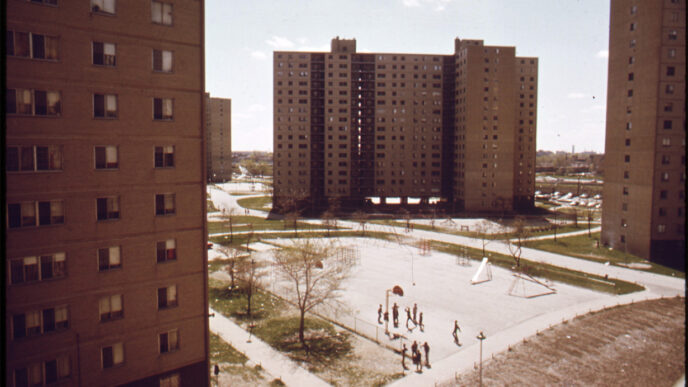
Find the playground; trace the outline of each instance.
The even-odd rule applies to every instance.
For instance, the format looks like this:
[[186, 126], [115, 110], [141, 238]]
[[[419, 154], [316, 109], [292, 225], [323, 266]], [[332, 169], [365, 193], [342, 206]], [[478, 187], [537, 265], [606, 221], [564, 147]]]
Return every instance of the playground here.
[[[613, 296], [559, 283], [551, 283], [528, 277], [516, 277], [512, 271], [475, 261], [463, 261], [452, 255], [426, 250], [421, 242], [413, 246], [369, 238], [333, 238], [328, 240], [346, 247], [354, 265], [349, 278], [344, 284], [340, 300], [345, 304], [345, 308], [318, 308], [318, 313], [389, 348], [399, 349], [404, 342], [409, 348], [413, 341], [428, 342], [431, 348], [431, 362], [440, 360], [463, 349], [454, 343], [451, 332], [456, 319], [460, 327], [459, 338], [461, 343], [474, 344], [476, 335], [481, 331], [490, 335], [528, 321], [536, 316], [580, 303]], [[406, 307], [413, 308], [414, 303], [423, 314], [423, 331], [412, 322], [407, 326]], [[385, 335], [385, 324], [378, 324], [377, 310], [380, 304], [385, 308], [387, 294], [389, 294], [389, 335]], [[399, 323], [396, 329], [393, 324], [391, 307], [395, 302], [399, 307]], [[278, 279], [273, 276], [271, 290], [280, 293]], [[404, 291], [402, 297], [390, 290], [397, 285]], [[257, 253], [267, 260], [271, 260], [271, 252]]]

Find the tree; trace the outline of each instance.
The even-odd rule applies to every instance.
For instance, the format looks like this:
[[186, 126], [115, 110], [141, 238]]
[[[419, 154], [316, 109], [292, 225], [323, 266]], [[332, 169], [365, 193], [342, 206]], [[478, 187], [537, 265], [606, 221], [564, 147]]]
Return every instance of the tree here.
[[342, 257], [338, 253], [340, 248], [331, 242], [327, 243], [321, 240], [309, 239], [296, 239], [292, 246], [273, 252], [276, 270], [290, 283], [287, 298], [297, 306], [300, 312], [299, 333], [299, 339], [307, 353], [309, 349], [306, 343], [304, 334], [305, 322], [305, 314], [315, 307], [329, 301], [337, 301], [344, 280], [350, 275], [351, 266], [342, 261]]
[[221, 218], [222, 219], [228, 223], [228, 226], [230, 230], [230, 241], [228, 242], [232, 243], [233, 241], [233, 218], [236, 214], [236, 208], [232, 208], [226, 209], [227, 208], [222, 208], [221, 213], [222, 213]]
[[329, 210], [327, 210], [321, 215], [322, 221], [321, 219], [322, 225], [326, 227], [327, 231], [327, 235], [329, 238], [330, 234], [330, 230], [337, 227], [337, 220], [334, 214]]
[[352, 219], [355, 221], [359, 223], [361, 230], [363, 236], [365, 236], [365, 227], [368, 220], [368, 214], [363, 211], [359, 210], [356, 210], [352, 215]]
[[512, 225], [513, 231], [507, 234], [506, 243], [510, 253], [515, 262], [517, 270], [520, 270], [520, 262], [523, 244], [524, 244], [530, 233], [527, 227], [526, 220], [522, 217], [518, 215]]
[[492, 228], [492, 224], [487, 220], [483, 220], [475, 226], [475, 231], [478, 235], [481, 240], [482, 246], [482, 256], [485, 257], [486, 255], [485, 249], [486, 245], [490, 243], [493, 239], [493, 234], [490, 232]]
[[246, 252], [249, 253], [250, 253], [250, 247], [249, 249], [250, 242], [253, 236], [254, 236], [254, 232], [253, 223], [249, 223], [248, 226], [249, 229], [246, 235]]
[[261, 268], [259, 264], [253, 259], [248, 259], [248, 256], [238, 262], [238, 276], [243, 285], [243, 291], [247, 298], [247, 316], [251, 318], [251, 303], [252, 297], [262, 285], [262, 277], [264, 277], [266, 273]]
[[594, 217], [595, 210], [591, 207], [587, 207], [585, 211], [586, 215], [588, 230], [588, 236], [591, 237], [591, 223]]
[[238, 250], [230, 247], [222, 246], [218, 246], [217, 249], [228, 261], [226, 268], [227, 272], [230, 277], [230, 286], [229, 291], [231, 295], [235, 287], [235, 281], [237, 274], [237, 269], [239, 261], [241, 261], [242, 257], [242, 253]]

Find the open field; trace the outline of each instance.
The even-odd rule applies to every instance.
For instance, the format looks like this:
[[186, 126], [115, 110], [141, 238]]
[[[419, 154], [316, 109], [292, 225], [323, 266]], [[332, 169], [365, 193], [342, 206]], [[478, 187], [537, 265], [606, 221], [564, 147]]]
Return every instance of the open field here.
[[[672, 386], [685, 372], [685, 298], [672, 298], [626, 305], [583, 316], [529, 338], [523, 343], [491, 359], [485, 359], [483, 366], [483, 383], [488, 386], [525, 385], [640, 386]], [[479, 383], [477, 370], [459, 376], [455, 381], [444, 383], [441, 386], [473, 386]]]

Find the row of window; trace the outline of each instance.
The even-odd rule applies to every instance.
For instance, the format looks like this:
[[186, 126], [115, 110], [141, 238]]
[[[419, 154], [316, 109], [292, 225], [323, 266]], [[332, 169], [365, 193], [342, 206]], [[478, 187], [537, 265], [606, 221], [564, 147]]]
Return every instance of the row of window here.
[[[6, 30], [6, 39], [7, 55], [17, 57], [48, 60], [59, 60], [59, 37], [36, 33]], [[92, 41], [92, 64], [110, 67], [116, 67], [116, 44], [108, 42], [100, 42]], [[158, 72], [164, 72], [169, 73], [173, 72], [173, 52], [168, 50], [164, 50], [152, 49], [152, 70]]]
[[[43, 361], [31, 363], [27, 365], [15, 368], [12, 373], [13, 387], [29, 387], [49, 385], [66, 380], [71, 377], [71, 363], [68, 355], [62, 355]], [[101, 347], [101, 365], [103, 369], [107, 369], [124, 364], [124, 346], [122, 342], [118, 342], [113, 344]], [[172, 329], [158, 334], [158, 349], [160, 354], [176, 351], [180, 349], [180, 342], [178, 329]], [[181, 378], [179, 372], [167, 375], [161, 376], [159, 380], [160, 387], [175, 387], [181, 385]]]
[[[49, 254], [11, 259], [9, 261], [9, 277], [11, 285], [42, 281], [67, 277], [66, 253], [62, 252], [59, 253]], [[120, 246], [111, 246], [97, 249], [97, 258], [98, 270], [102, 272], [122, 268], [122, 259]], [[172, 261], [177, 259], [175, 238], [156, 242], [156, 262], [161, 263]]]
[[[58, 171], [63, 169], [63, 148], [59, 145], [48, 145], [44, 146], [34, 145], [25, 145], [23, 146], [8, 146], [6, 149], [6, 169], [8, 172], [47, 171]], [[94, 146], [94, 165], [95, 169], [115, 169], [119, 168], [118, 146], [112, 145], [107, 146]], [[154, 168], [170, 168], [175, 166], [174, 160], [175, 146], [156, 146], [154, 150]]]
[[[70, 325], [69, 318], [69, 309], [67, 305], [61, 305], [55, 307], [40, 309], [12, 315], [12, 335], [13, 339], [20, 339], [42, 335], [63, 330], [69, 329]], [[123, 294], [114, 294], [102, 297], [98, 300], [99, 322], [107, 322], [124, 318]], [[157, 289], [157, 300], [158, 310], [161, 310], [178, 306], [177, 291], [176, 285], [171, 285]]]
[[[6, 113], [11, 114], [35, 116], [61, 116], [61, 93], [58, 91], [50, 91], [30, 89], [17, 89], [6, 89]], [[99, 94], [95, 93], [92, 100], [93, 106], [93, 118], [97, 118], [114, 119], [118, 117], [118, 96], [115, 94]], [[152, 111], [154, 120], [170, 121], [174, 119], [173, 111], [174, 105], [174, 99], [170, 98], [154, 98], [152, 100]]]
[[[9, 203], [7, 206], [7, 223], [9, 228], [15, 228], [64, 224], [63, 200], [53, 200], [51, 201], [35, 201], [16, 203]], [[120, 218], [119, 196], [96, 198], [96, 215], [98, 221], [113, 220]], [[171, 193], [155, 195], [155, 216], [170, 215], [174, 215], [176, 211], [175, 194]]]

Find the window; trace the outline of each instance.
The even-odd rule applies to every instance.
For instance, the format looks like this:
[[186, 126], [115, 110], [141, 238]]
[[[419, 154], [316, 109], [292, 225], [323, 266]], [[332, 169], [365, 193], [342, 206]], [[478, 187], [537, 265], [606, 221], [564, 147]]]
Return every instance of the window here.
[[670, 156], [668, 155], [662, 155], [661, 162], [663, 165], [667, 165], [670, 164]]
[[666, 94], [673, 94], [675, 89], [675, 86], [671, 84], [667, 85], [666, 84], [665, 90]]
[[173, 20], [172, 15], [172, 4], [163, 3], [158, 1], [152, 1], [151, 6], [152, 22], [165, 25], [172, 25]]
[[181, 378], [179, 373], [176, 373], [160, 377], [159, 382], [159, 387], [177, 387], [181, 386]]
[[91, 8], [92, 12], [98, 13], [111, 14], [115, 14], [116, 10], [116, 0], [91, 0]]
[[173, 120], [173, 99], [167, 98], [153, 98], [153, 118], [156, 120]]
[[630, 155], [625, 155], [624, 158], [624, 162], [628, 163], [629, 161], [630, 163]]
[[113, 247], [99, 248], [97, 252], [98, 259], [99, 271], [105, 271], [114, 269], [122, 267], [121, 261], [120, 248], [119, 246], [111, 246]]
[[8, 146], [6, 157], [6, 171], [39, 171], [62, 170], [62, 146], [52, 145], [47, 146]]
[[61, 96], [59, 91], [51, 91], [24, 89], [7, 89], [6, 98], [6, 112], [9, 114], [32, 115], [37, 116], [59, 116], [61, 113]]
[[163, 72], [172, 72], [173, 66], [173, 56], [172, 51], [160, 50], [155, 50], [154, 48], [152, 56], [152, 63], [154, 71]]
[[662, 146], [670, 146], [671, 144], [670, 138], [669, 137], [665, 137], [663, 138], [662, 139]]
[[160, 334], [159, 337], [160, 353], [166, 353], [175, 351], [179, 349], [179, 337], [177, 328], [169, 331]]
[[28, 337], [37, 336], [43, 334], [67, 329], [69, 328], [68, 309], [66, 305], [56, 307], [30, 311], [22, 314], [16, 314], [12, 316], [12, 338], [17, 339]]
[[92, 44], [93, 64], [97, 65], [112, 66], [112, 67], [116, 66], [116, 47], [114, 43], [93, 42]]
[[673, 66], [668, 66], [667, 68], [666, 75], [669, 76], [674, 76], [675, 74], [675, 67]]
[[175, 214], [175, 194], [156, 194], [155, 197], [156, 215], [168, 215]]
[[629, 195], [629, 191], [628, 187], [623, 187], [622, 190], [622, 194], [625, 195]]
[[663, 129], [672, 129], [672, 121], [670, 120], [664, 120], [663, 123]]
[[662, 172], [661, 175], [661, 180], [667, 182], [665, 181], [669, 181], [669, 173], [667, 172]]
[[637, 24], [635, 23], [630, 23], [630, 28], [629, 26], [630, 31], [635, 31], [637, 27]]
[[122, 295], [118, 294], [119, 295], [113, 295], [100, 298], [99, 303], [99, 309], [100, 321], [103, 322], [123, 318]]
[[632, 97], [633, 95], [633, 89], [628, 89], [627, 94], [628, 97]]
[[666, 230], [666, 225], [662, 224], [659, 224], [657, 227], [657, 232], [660, 233], [664, 233]]
[[175, 239], [169, 239], [165, 241], [160, 241], [156, 243], [157, 257], [157, 262], [159, 263], [163, 262], [176, 260], [176, 243]]
[[97, 220], [119, 219], [119, 197], [105, 197], [103, 198], [97, 198]]
[[64, 252], [58, 253], [14, 259], [9, 260], [10, 267], [9, 270], [11, 284], [16, 284], [66, 277], [66, 256]]
[[162, 288], [158, 288], [158, 308], [161, 309], [177, 306], [177, 297], [176, 284], [168, 287]]
[[93, 98], [94, 114], [94, 118], [117, 118], [118, 113], [117, 104], [117, 95], [111, 94], [94, 94]]
[[118, 150], [117, 146], [95, 146], [95, 169], [118, 169]]
[[174, 167], [174, 150], [175, 152], [174, 146], [155, 146], [155, 167], [157, 168]]
[[660, 193], [660, 199], [667, 199], [668, 195], [668, 191], [666, 190], [661, 190]]
[[670, 30], [668, 34], [668, 39], [671, 40], [677, 40], [678, 34], [676, 30]]
[[123, 363], [124, 359], [123, 344], [124, 343], [120, 342], [109, 346], [101, 348], [102, 362], [102, 367], [105, 368], [112, 368], [112, 367]]
[[628, 179], [630, 178], [630, 174], [629, 171], [624, 171], [623, 175], [624, 177], [624, 179]]
[[666, 208], [659, 208], [658, 211], [658, 215], [661, 216], [666, 216], [667, 214]]
[[49, 36], [41, 34], [13, 31], [8, 30], [6, 36], [7, 55], [11, 56], [32, 58], [36, 59], [55, 60], [59, 59], [59, 38], [54, 36]]
[[628, 79], [629, 81], [633, 81], [634, 79], [634, 73], [632, 72], [630, 73], [628, 73]]
[[64, 224], [63, 203], [60, 199], [55, 201], [30, 202], [16, 203], [8, 204], [8, 224], [9, 228], [25, 227], [38, 225], [42, 226], [54, 224]]
[[625, 146], [630, 146], [631, 144], [631, 139], [625, 139]]

